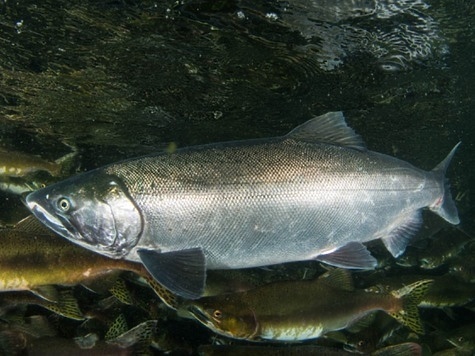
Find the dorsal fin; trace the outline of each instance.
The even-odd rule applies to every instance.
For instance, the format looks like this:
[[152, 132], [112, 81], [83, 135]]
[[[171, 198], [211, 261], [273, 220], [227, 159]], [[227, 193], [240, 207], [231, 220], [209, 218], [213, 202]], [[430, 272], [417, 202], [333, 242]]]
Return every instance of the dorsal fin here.
[[351, 129], [346, 123], [342, 112], [329, 112], [323, 115], [311, 119], [295, 128], [284, 137], [300, 141], [325, 143], [330, 144], [348, 147], [360, 150], [365, 150], [366, 148], [362, 138]]

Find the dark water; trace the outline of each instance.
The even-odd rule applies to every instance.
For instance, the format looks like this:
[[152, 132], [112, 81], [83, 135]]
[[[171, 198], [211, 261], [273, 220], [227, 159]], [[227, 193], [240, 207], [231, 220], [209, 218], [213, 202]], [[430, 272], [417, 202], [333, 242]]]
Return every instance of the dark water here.
[[[475, 179], [474, 112], [475, 82], [474, 3], [468, 0], [452, 1], [433, 0], [325, 1], [300, 0], [259, 2], [251, 1], [31, 1], [0, 1], [0, 144], [5, 149], [37, 155], [51, 161], [67, 153], [71, 144], [80, 152], [80, 170], [86, 170], [124, 158], [165, 149], [172, 143], [178, 147], [210, 142], [281, 135], [313, 116], [342, 109], [348, 122], [365, 140], [370, 149], [393, 155], [426, 169], [434, 167], [459, 140], [462, 144], [450, 168], [449, 178], [461, 215], [472, 222]], [[16, 196], [4, 192], [0, 197], [0, 221], [9, 222], [27, 214]], [[199, 342], [212, 343], [212, 336], [205, 333]], [[187, 323], [193, 332], [204, 329]]]

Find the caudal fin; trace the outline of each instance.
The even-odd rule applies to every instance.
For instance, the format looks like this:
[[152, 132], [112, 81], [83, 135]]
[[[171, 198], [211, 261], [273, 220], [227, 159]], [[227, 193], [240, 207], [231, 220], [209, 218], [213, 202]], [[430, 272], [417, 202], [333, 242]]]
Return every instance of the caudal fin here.
[[456, 225], [460, 223], [460, 221], [455, 203], [453, 199], [450, 191], [450, 187], [447, 180], [445, 176], [447, 169], [455, 153], [461, 142], [458, 142], [455, 146], [443, 161], [436, 166], [432, 171], [443, 181], [444, 188], [444, 192], [443, 197], [434, 204], [430, 209], [447, 221], [452, 224]]
[[402, 309], [390, 315], [415, 332], [422, 335], [424, 332], [423, 326], [419, 316], [418, 306], [430, 286], [433, 282], [433, 280], [420, 280], [391, 293], [397, 298], [402, 299]]

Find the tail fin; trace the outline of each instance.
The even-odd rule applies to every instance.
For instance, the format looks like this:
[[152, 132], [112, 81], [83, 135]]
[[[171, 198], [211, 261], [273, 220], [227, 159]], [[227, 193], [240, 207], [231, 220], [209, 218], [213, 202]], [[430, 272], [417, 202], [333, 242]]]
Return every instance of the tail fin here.
[[402, 301], [402, 309], [390, 315], [415, 332], [419, 334], [423, 334], [424, 330], [419, 316], [418, 305], [430, 286], [433, 282], [433, 280], [422, 280], [406, 286], [392, 293], [396, 298], [400, 298]]
[[444, 160], [440, 163], [431, 171], [437, 175], [441, 177], [439, 178], [443, 181], [444, 187], [444, 194], [441, 200], [440, 199], [437, 203], [430, 207], [430, 209], [447, 221], [452, 224], [456, 225], [460, 223], [460, 221], [456, 207], [450, 191], [450, 187], [447, 180], [445, 176], [447, 169], [452, 159], [455, 152], [461, 143], [462, 142], [458, 142], [455, 146], [450, 152]]
[[78, 305], [77, 299], [75, 298], [70, 290], [65, 290], [60, 292], [58, 303], [54, 303], [45, 301], [38, 304], [51, 311], [55, 313], [70, 319], [77, 320], [84, 320], [85, 318]]

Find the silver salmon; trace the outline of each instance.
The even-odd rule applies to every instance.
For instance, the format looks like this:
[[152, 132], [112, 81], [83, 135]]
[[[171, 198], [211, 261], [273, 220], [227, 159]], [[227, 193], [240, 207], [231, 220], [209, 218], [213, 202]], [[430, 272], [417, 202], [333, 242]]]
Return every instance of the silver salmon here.
[[446, 181], [445, 172], [457, 146], [449, 154], [433, 171], [424, 171], [398, 159], [366, 149], [361, 137], [348, 127], [341, 112], [331, 112], [310, 120], [281, 137], [212, 144], [181, 149], [171, 153], [159, 153], [115, 163], [68, 179], [29, 194], [26, 198], [26, 204], [36, 217], [55, 232], [84, 247], [108, 256], [142, 262], [158, 282], [182, 297], [193, 299], [200, 297], [205, 284], [206, 269], [235, 269], [314, 259], [342, 268], [372, 269], [377, 262], [362, 243], [374, 239], [381, 239], [394, 257], [399, 256], [422, 222], [421, 210], [427, 207], [452, 224], [459, 224], [458, 213]]

